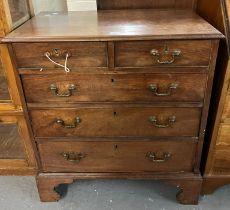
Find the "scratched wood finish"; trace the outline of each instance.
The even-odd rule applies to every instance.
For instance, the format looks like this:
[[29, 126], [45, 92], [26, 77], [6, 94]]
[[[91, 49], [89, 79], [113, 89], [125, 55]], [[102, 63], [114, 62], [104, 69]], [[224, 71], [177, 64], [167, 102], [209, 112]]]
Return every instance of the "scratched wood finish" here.
[[196, 0], [173, 0], [175, 1], [169, 0], [141, 0], [143, 1], [135, 0], [97, 0], [97, 5], [99, 10], [112, 9], [146, 9], [155, 8], [153, 9], [166, 8], [185, 9], [194, 9], [196, 5]]
[[[23, 86], [27, 103], [38, 103], [63, 102], [67, 103], [80, 102], [85, 102], [89, 101], [96, 102], [141, 102], [159, 101], [166, 102], [203, 102], [206, 83], [206, 74], [137, 74], [116, 74], [112, 73], [108, 74], [58, 74], [50, 76], [44, 73], [43, 75], [21, 75]], [[59, 89], [56, 91], [49, 90], [51, 84], [53, 84]], [[159, 88], [156, 92], [150, 89], [150, 85], [155, 85]], [[68, 97], [64, 97], [56, 96], [59, 94], [72, 94]], [[75, 85], [75, 90], [68, 91], [70, 85]], [[177, 85], [176, 89], [172, 89], [168, 88], [173, 84]], [[155, 94], [166, 94], [171, 94], [167, 96], [160, 96]]]
[[[193, 162], [195, 151], [196, 143], [192, 141], [155, 141], [151, 142], [147, 141], [137, 142], [122, 142], [118, 141], [110, 142], [48, 142], [40, 144], [38, 146], [41, 156], [42, 166], [43, 170], [47, 172], [136, 172], [147, 171], [162, 172], [180, 172], [182, 171], [191, 172], [193, 167], [194, 161]], [[65, 159], [62, 154], [70, 152], [81, 153], [86, 156], [78, 163], [71, 162]], [[172, 154], [169, 159], [162, 162], [154, 162], [146, 156], [148, 152], [156, 153], [157, 157], [163, 159], [163, 153]], [[186, 159], [183, 157], [186, 156]]]
[[[120, 107], [112, 108], [93, 108], [71, 109], [57, 109], [37, 110], [33, 110], [30, 112], [34, 134], [36, 137], [69, 137], [73, 136], [84, 137], [104, 137], [135, 136], [139, 137], [144, 136], [198, 136], [199, 128], [199, 124], [201, 112], [201, 108], [162, 108], [146, 107], [134, 108], [130, 107], [126, 108]], [[171, 115], [176, 117], [176, 122], [167, 128], [156, 128], [148, 119], [152, 116], [156, 116], [158, 119], [158, 124], [168, 124], [168, 119]], [[73, 124], [76, 117], [81, 117], [81, 122], [74, 128], [62, 128], [59, 124], [55, 123], [57, 119], [61, 119], [65, 121], [66, 124]]]
[[43, 13], [33, 18], [20, 27], [15, 30], [3, 39], [4, 42], [39, 42], [72, 41], [85, 41], [120, 40], [154, 40], [177, 39], [198, 39], [219, 38], [223, 37], [222, 34], [209, 24], [192, 11], [186, 10], [149, 10], [118, 10], [114, 11], [108, 10], [81, 12], [58, 13], [54, 15], [50, 13]]
[[[58, 66], [49, 61], [45, 55], [48, 51], [51, 55], [50, 58], [59, 63], [64, 65], [66, 57], [67, 52], [70, 56], [67, 63], [69, 69], [81, 67], [107, 67], [107, 44], [104, 42], [69, 42], [67, 43], [14, 43], [13, 47], [15, 54], [17, 65], [19, 68], [26, 67], [31, 67], [44, 68], [44, 70], [47, 68], [54, 68]], [[60, 56], [56, 55], [52, 52], [56, 49], [58, 53], [60, 50]]]
[[[190, 41], [186, 40], [184, 41], [143, 41], [115, 42], [115, 66], [120, 67], [134, 67], [157, 66], [168, 66], [166, 67], [175, 66], [208, 66], [209, 64], [211, 48], [211, 40], [197, 41], [193, 41], [195, 40]], [[170, 64], [159, 64], [158, 59], [161, 61], [168, 60], [172, 60], [172, 54], [174, 50], [181, 50], [181, 55], [175, 57], [175, 61]], [[149, 52], [153, 49], [158, 50], [160, 54], [159, 58], [156, 56], [154, 56]], [[164, 53], [166, 47], [169, 52]]]

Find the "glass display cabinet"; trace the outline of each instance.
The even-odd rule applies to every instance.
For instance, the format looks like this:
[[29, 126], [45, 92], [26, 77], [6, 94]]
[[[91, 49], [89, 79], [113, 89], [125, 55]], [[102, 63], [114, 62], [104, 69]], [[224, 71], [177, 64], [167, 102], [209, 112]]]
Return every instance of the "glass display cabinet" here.
[[2, 2], [4, 3], [3, 4], [5, 15], [6, 13], [8, 29], [11, 30], [20, 25], [30, 18], [28, 2], [25, 0], [6, 0]]
[[[20, 92], [16, 82], [17, 80], [14, 73], [12, 61], [10, 60], [8, 47], [0, 42], [0, 175], [20, 175], [25, 174], [27, 175], [36, 173], [36, 163], [32, 146], [30, 132], [26, 124], [26, 117], [23, 112], [22, 103], [20, 99]], [[0, 1], [0, 40], [9, 32], [30, 18], [29, 8], [27, 0], [6, 0], [4, 1]]]

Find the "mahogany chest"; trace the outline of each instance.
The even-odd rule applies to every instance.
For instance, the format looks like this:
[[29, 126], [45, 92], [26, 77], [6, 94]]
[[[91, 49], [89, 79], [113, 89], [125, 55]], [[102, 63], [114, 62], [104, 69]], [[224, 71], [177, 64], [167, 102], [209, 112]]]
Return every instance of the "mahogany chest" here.
[[28, 123], [31, 127], [40, 167], [37, 182], [41, 201], [54, 201], [59, 199], [60, 195], [57, 187], [61, 184], [68, 183], [78, 179], [102, 178], [107, 179], [155, 179], [170, 183], [180, 188], [177, 198], [183, 204], [194, 204], [198, 202], [199, 193], [202, 180], [199, 171], [201, 153], [205, 131], [211, 91], [219, 40], [223, 35], [193, 12], [189, 10], [109, 10], [94, 12], [51, 13], [43, 13], [33, 18], [3, 39], [8, 44], [18, 77], [25, 108], [28, 114]]

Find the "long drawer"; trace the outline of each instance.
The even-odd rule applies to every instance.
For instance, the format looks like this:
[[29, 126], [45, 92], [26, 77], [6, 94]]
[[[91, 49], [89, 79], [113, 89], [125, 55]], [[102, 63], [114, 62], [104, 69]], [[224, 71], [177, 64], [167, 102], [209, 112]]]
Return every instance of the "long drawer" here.
[[200, 120], [201, 110], [200, 108], [173, 108], [165, 107], [161, 108], [151, 107], [128, 107], [114, 106], [107, 108], [102, 108], [98, 107], [94, 108], [89, 108], [85, 107], [81, 108], [68, 108], [32, 110], [30, 112], [34, 134], [37, 137], [110, 137], [133, 136], [139, 137], [144, 136], [198, 136]]
[[204, 97], [204, 93], [206, 82], [206, 74], [173, 74], [167, 73], [169, 74], [69, 74], [43, 75], [21, 75], [25, 94], [27, 102], [31, 103], [36, 102], [88, 102], [105, 102], [109, 101], [114, 102], [118, 102], [133, 101], [131, 102], [141, 101], [152, 102], [150, 101], [179, 102], [202, 102]]
[[209, 65], [211, 49], [211, 40], [194, 40], [174, 41], [165, 41], [131, 41], [115, 42], [115, 67], [135, 67], [158, 66], [207, 66]]
[[192, 141], [160, 141], [122, 142], [118, 141], [110, 142], [45, 142], [38, 145], [39, 148], [43, 171], [52, 172], [143, 172], [147, 171], [154, 172], [189, 172], [193, 170], [194, 158], [196, 146], [196, 143]]
[[105, 42], [52, 42], [48, 43], [12, 43], [18, 68], [23, 68], [38, 67], [46, 69], [47, 68], [59, 68], [55, 64], [50, 61], [46, 56], [47, 56], [54, 61], [60, 64], [64, 65], [67, 53], [68, 55], [67, 67], [71, 69], [75, 69], [79, 67], [106, 67], [108, 58], [107, 51], [107, 43]]

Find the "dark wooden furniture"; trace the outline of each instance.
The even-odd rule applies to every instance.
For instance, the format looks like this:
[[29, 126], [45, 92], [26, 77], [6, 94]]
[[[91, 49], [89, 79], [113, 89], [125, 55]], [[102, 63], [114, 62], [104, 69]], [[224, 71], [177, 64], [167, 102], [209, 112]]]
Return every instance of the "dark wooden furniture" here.
[[230, 103], [229, 99], [230, 95], [229, 89], [230, 73], [230, 65], [229, 56], [230, 48], [229, 44], [230, 36], [229, 24], [230, 4], [230, 0], [214, 0], [211, 5], [203, 0], [198, 3], [198, 12], [208, 21], [226, 35], [226, 40], [221, 40], [219, 53], [217, 61], [217, 66], [216, 68], [218, 73], [215, 76], [215, 80], [214, 85], [209, 119], [208, 130], [206, 137], [206, 144], [204, 149], [203, 162], [203, 169], [204, 177], [202, 193], [205, 194], [212, 194], [217, 188], [230, 183], [230, 128], [230, 119], [229, 112]]
[[[25, 100], [25, 108], [28, 112], [40, 159], [40, 172], [36, 179], [40, 195], [41, 201], [55, 201], [61, 198], [57, 187], [61, 184], [66, 184], [78, 179], [94, 179], [98, 178], [111, 179], [157, 179], [174, 185], [180, 188], [177, 198], [182, 204], [197, 204], [202, 180], [200, 175], [199, 168], [215, 65], [219, 40], [223, 35], [191, 10], [178, 10], [174, 9], [160, 10], [103, 10], [96, 12], [76, 12], [65, 14], [44, 13], [34, 18], [3, 39], [8, 45], [15, 64], [15, 70], [20, 78]], [[99, 0], [99, 8], [104, 8]], [[193, 1], [186, 1], [191, 5]]]

